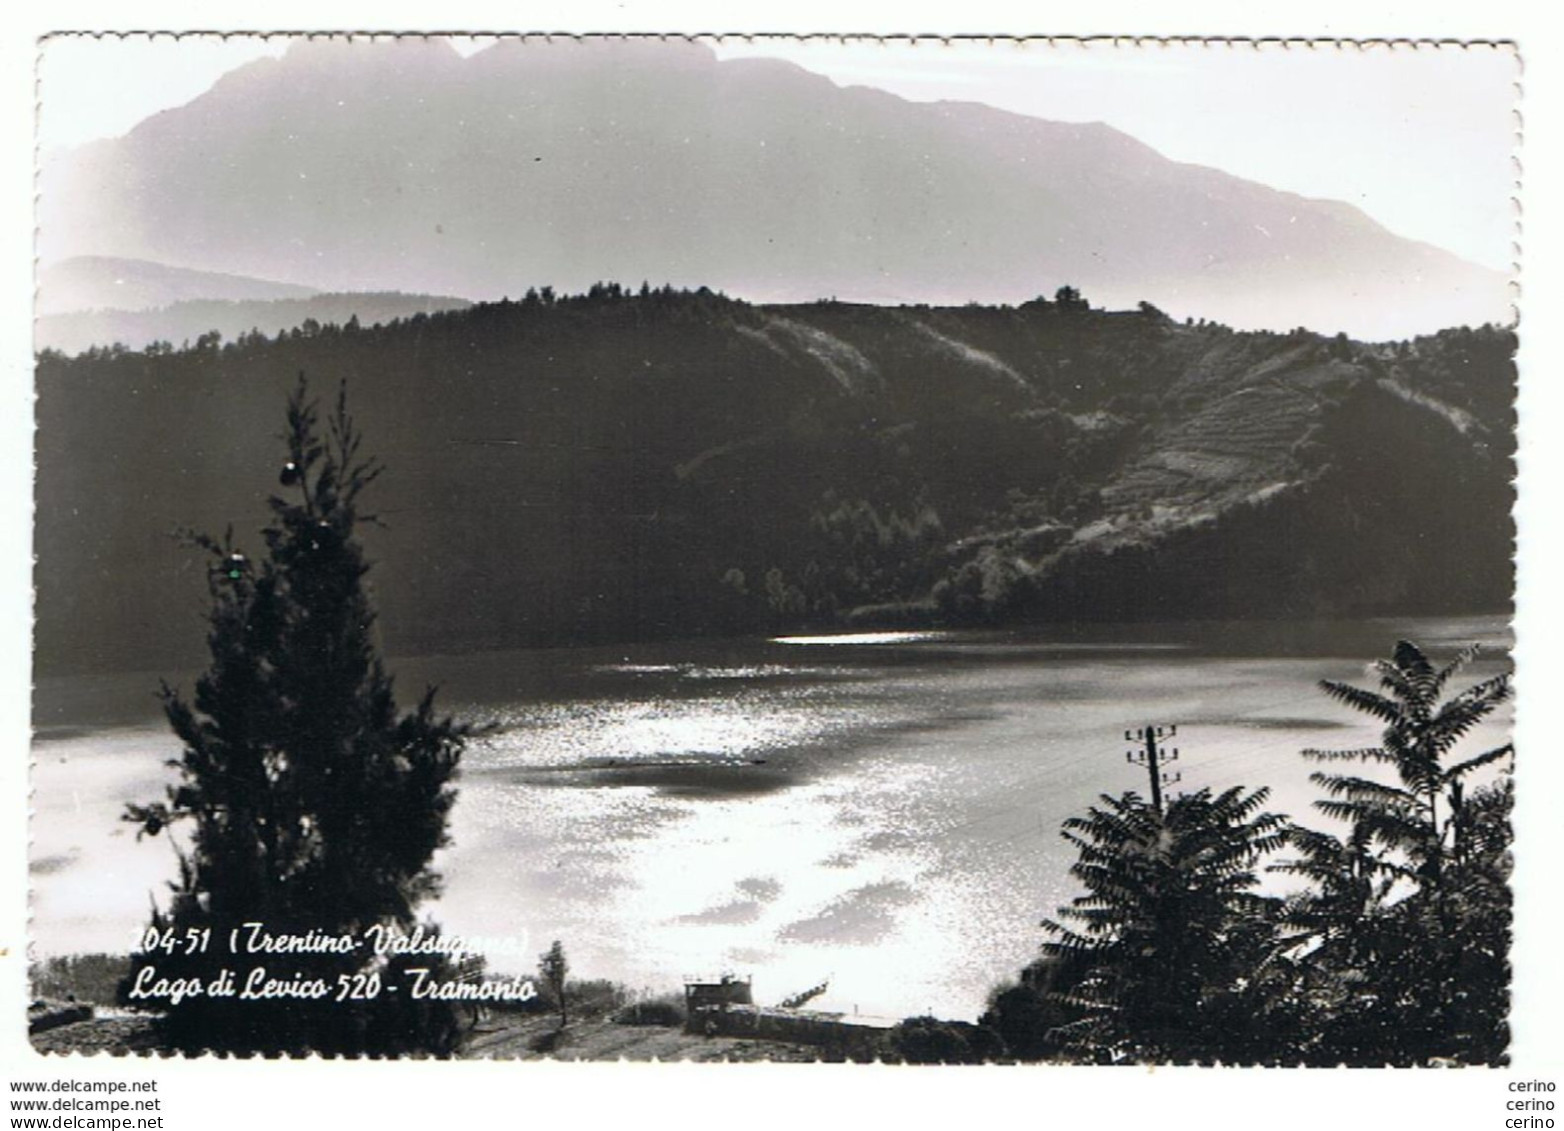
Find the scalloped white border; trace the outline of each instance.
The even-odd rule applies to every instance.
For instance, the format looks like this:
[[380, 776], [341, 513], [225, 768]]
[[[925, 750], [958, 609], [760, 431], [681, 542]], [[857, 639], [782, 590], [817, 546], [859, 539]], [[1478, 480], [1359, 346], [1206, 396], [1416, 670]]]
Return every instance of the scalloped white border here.
[[[157, 1077], [168, 1100], [167, 1127], [300, 1128], [355, 1124], [404, 1127], [532, 1122], [570, 1127], [688, 1123], [702, 1106], [745, 1127], [788, 1126], [824, 1120], [948, 1127], [989, 1120], [1065, 1121], [1112, 1128], [1146, 1117], [1162, 1127], [1312, 1129], [1328, 1118], [1351, 1127], [1390, 1118], [1433, 1129], [1503, 1127], [1507, 1080], [1543, 1076], [1564, 1085], [1564, 979], [1555, 955], [1561, 921], [1557, 872], [1563, 824], [1555, 811], [1564, 772], [1542, 704], [1564, 672], [1548, 637], [1562, 607], [1551, 570], [1561, 530], [1550, 488], [1564, 476], [1564, 446], [1552, 441], [1553, 422], [1564, 420], [1564, 353], [1559, 336], [1561, 239], [1556, 201], [1564, 201], [1558, 154], [1563, 153], [1564, 27], [1552, 28], [1546, 11], [1465, 4], [1330, 0], [1282, 7], [1212, 1], [1149, 6], [1103, 0], [1067, 9], [965, 0], [960, 5], [908, 2], [876, 10], [852, 1], [765, 4], [741, 11], [706, 2], [643, 4], [594, 0], [520, 6], [450, 0], [436, 10], [438, 29], [467, 33], [503, 26], [553, 27], [561, 33], [733, 30], [733, 34], [805, 33], [820, 36], [927, 29], [950, 35], [1053, 32], [1048, 38], [1139, 44], [1166, 38], [1318, 48], [1356, 40], [1436, 46], [1516, 41], [1526, 65], [1525, 291], [1519, 296], [1522, 346], [1518, 740], [1523, 779], [1519, 802], [1516, 1071], [1439, 1073], [1074, 1070], [810, 1068], [796, 1081], [789, 1066], [422, 1064], [41, 1060], [25, 1044], [21, 958], [25, 935], [25, 785], [30, 597], [31, 459], [30, 312], [31, 278], [30, 104], [33, 38], [48, 30], [92, 27], [358, 28], [372, 35], [423, 22], [415, 8], [289, 0], [221, 12], [176, 0], [116, 4], [65, 0], [44, 11], [14, 13], [0, 44], [0, 105], [10, 161], [0, 162], [0, 200], [6, 205], [0, 271], [5, 297], [0, 376], [0, 547], [0, 744], [0, 899], [0, 1082], [21, 1077]], [[1102, 34], [1115, 26], [1140, 35]]]

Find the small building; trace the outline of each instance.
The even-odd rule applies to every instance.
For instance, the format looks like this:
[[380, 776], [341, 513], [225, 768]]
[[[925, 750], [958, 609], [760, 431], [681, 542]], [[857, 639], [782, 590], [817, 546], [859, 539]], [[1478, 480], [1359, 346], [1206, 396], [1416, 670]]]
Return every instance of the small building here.
[[715, 1032], [723, 1026], [714, 1018], [734, 1006], [749, 1006], [753, 1004], [752, 985], [750, 977], [741, 978], [732, 974], [724, 974], [714, 981], [686, 977], [685, 984], [686, 1028], [690, 1033]]

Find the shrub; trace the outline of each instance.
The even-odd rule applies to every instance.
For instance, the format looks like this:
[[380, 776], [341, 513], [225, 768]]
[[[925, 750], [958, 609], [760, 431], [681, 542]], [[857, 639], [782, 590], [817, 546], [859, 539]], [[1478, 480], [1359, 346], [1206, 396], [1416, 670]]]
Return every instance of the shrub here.
[[891, 1056], [912, 1064], [979, 1064], [1003, 1058], [1006, 1052], [1004, 1043], [996, 1033], [985, 1027], [964, 1022], [946, 1021], [928, 1016], [905, 1019], [892, 1031], [889, 1040]]

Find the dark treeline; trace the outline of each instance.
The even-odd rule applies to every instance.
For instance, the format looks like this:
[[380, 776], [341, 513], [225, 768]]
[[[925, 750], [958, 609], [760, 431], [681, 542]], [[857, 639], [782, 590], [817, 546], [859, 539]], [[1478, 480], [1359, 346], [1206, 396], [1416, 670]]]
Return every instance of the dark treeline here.
[[1307, 333], [1239, 333], [1213, 323], [1175, 323], [1154, 308], [1105, 313], [1071, 290], [1016, 307], [753, 306], [710, 292], [600, 284], [581, 297], [534, 290], [518, 299], [370, 327], [311, 323], [279, 335], [202, 336], [187, 348], [96, 348], [74, 358], [46, 351], [38, 363], [38, 660], [41, 671], [156, 667], [194, 662], [186, 610], [202, 584], [167, 531], [262, 517], [273, 408], [301, 372], [345, 379], [396, 479], [369, 537], [388, 647], [397, 652], [554, 644], [844, 625], [1418, 613], [1503, 608], [1509, 601], [1513, 335], [1497, 328], [1451, 330], [1409, 342], [1369, 345]]

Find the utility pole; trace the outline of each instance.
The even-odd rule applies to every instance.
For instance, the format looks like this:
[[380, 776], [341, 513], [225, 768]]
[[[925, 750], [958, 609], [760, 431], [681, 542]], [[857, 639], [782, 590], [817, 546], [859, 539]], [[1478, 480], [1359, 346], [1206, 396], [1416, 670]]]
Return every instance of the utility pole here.
[[1181, 781], [1181, 772], [1171, 775], [1162, 769], [1163, 764], [1178, 760], [1179, 749], [1159, 749], [1158, 740], [1176, 737], [1177, 725], [1165, 726], [1148, 725], [1138, 730], [1125, 730], [1125, 741], [1143, 744], [1141, 749], [1133, 749], [1126, 752], [1127, 763], [1143, 765], [1147, 770], [1150, 783], [1152, 804], [1159, 814], [1164, 811], [1162, 790], [1164, 786], [1176, 784]]

